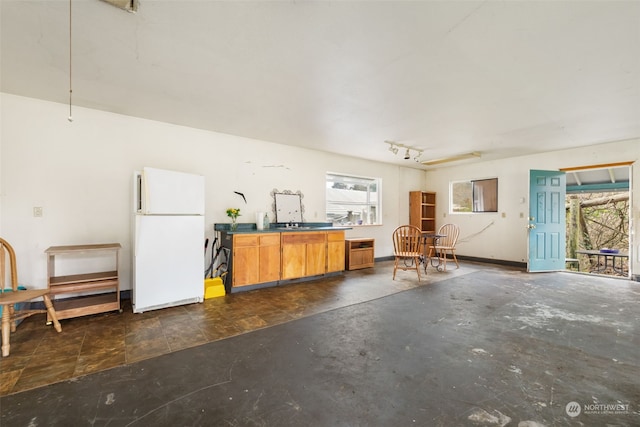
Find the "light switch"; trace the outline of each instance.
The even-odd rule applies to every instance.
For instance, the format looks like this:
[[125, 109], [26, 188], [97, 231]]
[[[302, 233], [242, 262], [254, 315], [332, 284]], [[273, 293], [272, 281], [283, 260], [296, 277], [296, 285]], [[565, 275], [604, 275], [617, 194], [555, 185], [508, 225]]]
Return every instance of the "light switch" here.
[[43, 208], [41, 207], [34, 207], [33, 210], [33, 216], [36, 217], [42, 217], [43, 215]]

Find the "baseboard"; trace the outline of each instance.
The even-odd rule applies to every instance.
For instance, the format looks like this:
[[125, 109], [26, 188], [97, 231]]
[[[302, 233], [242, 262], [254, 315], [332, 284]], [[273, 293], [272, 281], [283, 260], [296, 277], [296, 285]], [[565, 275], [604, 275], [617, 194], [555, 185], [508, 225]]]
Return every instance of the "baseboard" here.
[[[473, 262], [485, 263], [490, 264], [494, 264], [513, 267], [520, 268], [526, 271], [527, 267], [527, 263], [523, 262], [504, 260], [494, 259], [490, 259], [478, 257], [473, 257], [455, 254], [458, 260], [463, 260]], [[452, 259], [449, 256], [448, 259]]]
[[[458, 260], [463, 260], [473, 262], [483, 263], [494, 264], [513, 267], [520, 268], [526, 271], [527, 263], [521, 262], [494, 259], [490, 259], [477, 257], [473, 257], [455, 254]], [[381, 257], [375, 258], [375, 262], [386, 261], [393, 261], [395, 256], [385, 256], [387, 257]], [[447, 255], [447, 260], [453, 260], [451, 256]]]

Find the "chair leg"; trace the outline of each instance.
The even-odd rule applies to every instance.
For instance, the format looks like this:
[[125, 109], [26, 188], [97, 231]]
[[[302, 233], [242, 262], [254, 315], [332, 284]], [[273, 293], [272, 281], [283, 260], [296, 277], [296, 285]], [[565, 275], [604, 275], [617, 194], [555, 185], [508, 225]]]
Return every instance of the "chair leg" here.
[[[6, 308], [9, 312], [9, 317], [10, 319], [14, 319], [15, 313], [15, 308], [14, 304], [9, 304]], [[10, 324], [10, 329], [11, 333], [16, 333], [17, 321], [11, 321]]]
[[457, 258], [455, 254], [455, 250], [453, 249], [451, 250], [452, 256], [456, 264], [457, 268], [459, 268], [459, 264]]
[[396, 257], [394, 261], [394, 262], [393, 279], [391, 280], [395, 280], [397, 268], [398, 268], [398, 258]]
[[52, 321], [55, 329], [57, 332], [61, 332], [61, 326], [57, 318], [57, 316], [54, 309], [50, 299], [48, 295], [44, 295], [43, 298], [48, 314]]
[[2, 320], [2, 344], [1, 349], [2, 353], [2, 357], [6, 357], [9, 356], [10, 348], [10, 335], [11, 325], [9, 307], [8, 305], [3, 305]]
[[433, 246], [429, 248], [429, 250], [428, 255], [425, 266], [425, 272], [426, 272], [429, 265], [433, 266], [432, 259], [435, 255], [435, 257], [439, 258], [440, 255], [437, 252]]
[[418, 281], [420, 281], [421, 280], [420, 267], [419, 257], [415, 257], [414, 260], [415, 265], [418, 277]]

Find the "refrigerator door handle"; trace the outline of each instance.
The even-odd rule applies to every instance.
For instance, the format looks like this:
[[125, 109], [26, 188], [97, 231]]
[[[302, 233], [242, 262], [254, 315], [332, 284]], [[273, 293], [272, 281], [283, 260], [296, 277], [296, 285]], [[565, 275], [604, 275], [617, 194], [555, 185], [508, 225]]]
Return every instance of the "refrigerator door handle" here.
[[142, 198], [143, 192], [143, 182], [142, 175], [138, 173], [137, 178], [136, 187], [137, 191], [136, 204], [136, 208], [138, 213], [142, 213], [143, 211], [144, 206]]

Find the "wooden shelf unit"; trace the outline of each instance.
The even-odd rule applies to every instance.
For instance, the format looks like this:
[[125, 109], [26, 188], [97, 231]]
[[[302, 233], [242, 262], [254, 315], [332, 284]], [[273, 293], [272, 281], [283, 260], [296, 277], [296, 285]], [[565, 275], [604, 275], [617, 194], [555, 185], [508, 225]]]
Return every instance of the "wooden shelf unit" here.
[[410, 224], [418, 227], [424, 233], [436, 233], [436, 193], [434, 192], [411, 191], [409, 194], [409, 205], [410, 203], [409, 220]]
[[373, 267], [374, 265], [374, 250], [375, 242], [373, 238], [352, 238], [348, 239], [345, 239], [345, 266], [347, 270], [352, 270]]
[[[48, 286], [52, 300], [58, 319], [63, 319], [117, 310], [121, 310], [120, 297], [118, 263], [118, 253], [122, 246], [118, 243], [105, 244], [55, 246], [49, 247], [45, 252], [48, 256], [47, 270]], [[87, 273], [56, 276], [55, 271], [56, 257], [79, 255], [85, 253], [102, 253], [106, 256], [115, 256], [115, 270]], [[60, 300], [56, 300], [56, 296], [62, 295], [87, 293], [88, 292], [95, 292], [91, 295], [81, 295]], [[106, 291], [101, 293], [94, 293], [98, 291]]]
[[[434, 234], [437, 232], [436, 219], [436, 192], [411, 191], [409, 194], [409, 223], [419, 228], [424, 233]], [[424, 246], [426, 253], [426, 248], [432, 244], [432, 239], [428, 239]]]

